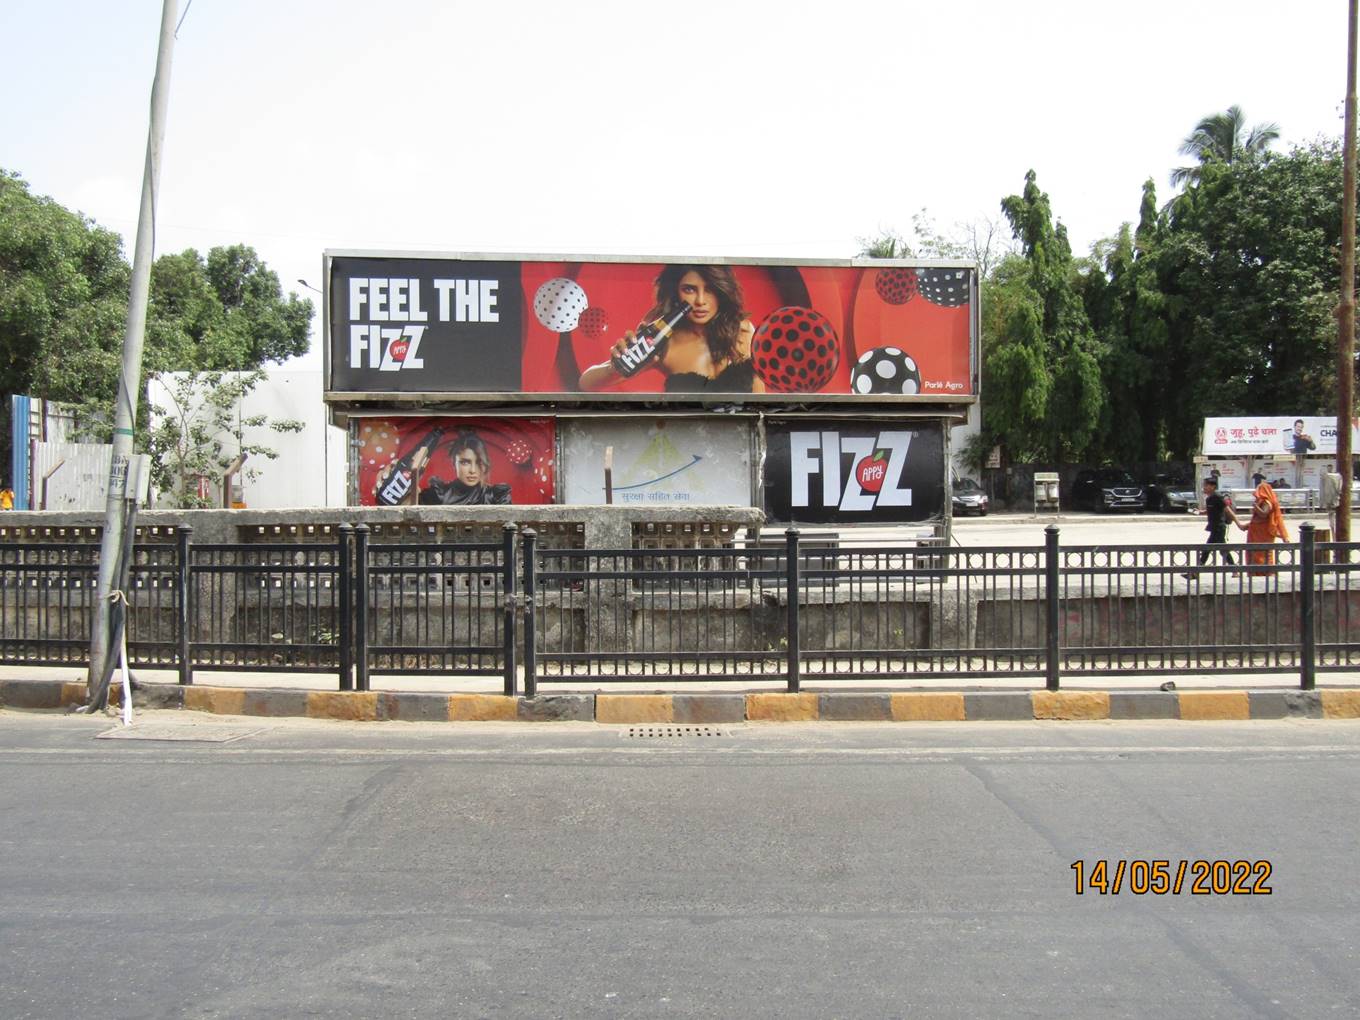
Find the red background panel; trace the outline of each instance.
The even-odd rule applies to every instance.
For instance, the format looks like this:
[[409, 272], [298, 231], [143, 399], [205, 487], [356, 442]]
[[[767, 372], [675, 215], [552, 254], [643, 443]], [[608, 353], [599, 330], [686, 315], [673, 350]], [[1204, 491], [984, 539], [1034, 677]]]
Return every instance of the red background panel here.
[[[448, 453], [449, 445], [463, 432], [476, 434], [487, 446], [491, 467], [488, 484], [508, 483], [511, 487], [511, 502], [516, 505], [553, 503], [555, 487], [555, 421], [548, 418], [494, 418], [398, 417], [394, 418], [363, 418], [358, 423], [359, 453], [359, 505], [376, 505], [375, 490], [379, 472], [390, 462], [417, 446], [436, 426], [445, 430], [422, 474], [418, 487], [423, 491], [433, 477], [447, 481], [456, 475]], [[522, 455], [527, 446], [528, 461], [515, 464], [514, 454]]]

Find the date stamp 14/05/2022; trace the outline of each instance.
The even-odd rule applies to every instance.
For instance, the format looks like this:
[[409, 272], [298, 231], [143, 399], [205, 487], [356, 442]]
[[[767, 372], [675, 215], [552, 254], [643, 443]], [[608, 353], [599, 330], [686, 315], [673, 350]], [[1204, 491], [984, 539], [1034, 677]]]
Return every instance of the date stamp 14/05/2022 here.
[[1189, 859], [1097, 859], [1089, 862], [1081, 860], [1074, 861], [1070, 867], [1074, 873], [1076, 894], [1118, 895], [1125, 892], [1140, 896], [1149, 895], [1159, 896], [1188, 894], [1200, 896], [1243, 895], [1272, 895], [1272, 888], [1268, 883], [1274, 868], [1269, 860]]

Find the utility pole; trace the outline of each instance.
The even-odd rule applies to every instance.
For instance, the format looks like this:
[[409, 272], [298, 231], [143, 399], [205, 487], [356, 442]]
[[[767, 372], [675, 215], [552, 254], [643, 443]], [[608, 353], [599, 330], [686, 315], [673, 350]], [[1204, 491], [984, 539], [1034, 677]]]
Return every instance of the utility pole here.
[[1338, 311], [1338, 361], [1337, 470], [1341, 477], [1340, 503], [1337, 509], [1335, 541], [1350, 542], [1352, 466], [1351, 424], [1354, 416], [1355, 333], [1356, 151], [1356, 111], [1357, 14], [1358, 0], [1350, 0], [1348, 23], [1348, 63], [1345, 105], [1341, 258], [1341, 296]]
[[114, 585], [116, 564], [124, 543], [124, 533], [127, 525], [126, 502], [141, 370], [151, 268], [154, 255], [155, 218], [178, 0], [163, 0], [157, 61], [151, 94], [150, 121], [121, 369], [115, 413], [107, 501], [100, 553], [87, 689], [92, 698], [100, 685], [110, 644], [110, 598]]

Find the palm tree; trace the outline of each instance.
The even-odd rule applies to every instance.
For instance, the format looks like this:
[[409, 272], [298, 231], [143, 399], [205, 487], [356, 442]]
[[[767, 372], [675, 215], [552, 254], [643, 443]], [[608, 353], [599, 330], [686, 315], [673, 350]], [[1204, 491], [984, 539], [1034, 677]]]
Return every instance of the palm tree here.
[[857, 238], [861, 247], [858, 257], [880, 259], [897, 259], [912, 257], [912, 250], [904, 238], [894, 232], [880, 228], [880, 235], [875, 238]]
[[1202, 118], [1180, 148], [1181, 154], [1194, 157], [1199, 161], [1197, 166], [1176, 168], [1171, 175], [1172, 186], [1195, 184], [1200, 179], [1202, 167], [1209, 162], [1230, 163], [1262, 153], [1280, 136], [1279, 126], [1275, 123], [1259, 124], [1246, 131], [1246, 118], [1241, 108], [1234, 104], [1225, 111]]

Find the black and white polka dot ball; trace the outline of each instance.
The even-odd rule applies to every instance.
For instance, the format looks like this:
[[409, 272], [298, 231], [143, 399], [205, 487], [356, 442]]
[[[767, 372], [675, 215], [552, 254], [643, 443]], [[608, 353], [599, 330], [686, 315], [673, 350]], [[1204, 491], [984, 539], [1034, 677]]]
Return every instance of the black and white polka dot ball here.
[[969, 303], [969, 270], [961, 268], [919, 268], [917, 272], [917, 283], [918, 293], [932, 304], [945, 307], [957, 307]]
[[551, 279], [540, 285], [535, 294], [533, 304], [536, 317], [543, 326], [553, 332], [563, 333], [575, 330], [581, 315], [588, 307], [587, 294], [580, 285], [569, 279], [560, 277]]
[[919, 394], [921, 387], [921, 378], [917, 363], [907, 354], [895, 346], [870, 349], [859, 358], [852, 372], [851, 387], [853, 392], [859, 394], [879, 394], [912, 395]]

